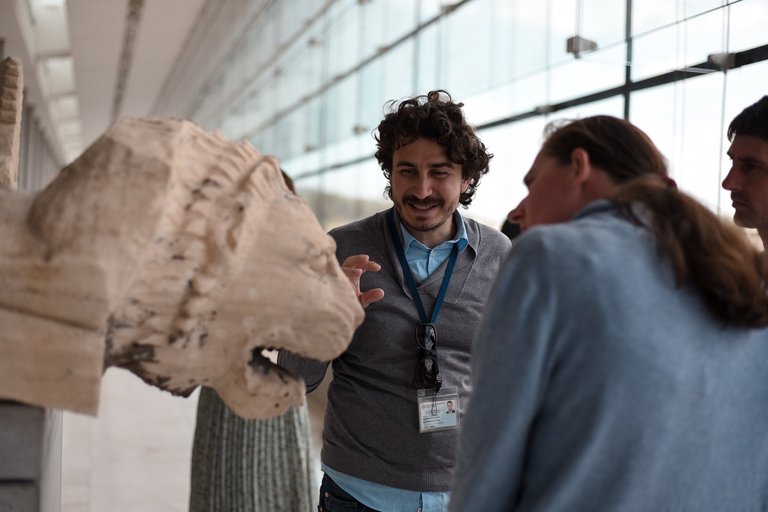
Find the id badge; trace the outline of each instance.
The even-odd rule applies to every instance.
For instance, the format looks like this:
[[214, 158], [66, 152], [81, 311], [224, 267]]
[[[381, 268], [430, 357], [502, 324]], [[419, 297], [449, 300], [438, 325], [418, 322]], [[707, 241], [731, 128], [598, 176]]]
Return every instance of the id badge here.
[[457, 387], [442, 387], [438, 393], [431, 389], [421, 389], [417, 391], [417, 398], [419, 425], [419, 433], [428, 433], [446, 430], [459, 429], [459, 418], [460, 412], [458, 391]]

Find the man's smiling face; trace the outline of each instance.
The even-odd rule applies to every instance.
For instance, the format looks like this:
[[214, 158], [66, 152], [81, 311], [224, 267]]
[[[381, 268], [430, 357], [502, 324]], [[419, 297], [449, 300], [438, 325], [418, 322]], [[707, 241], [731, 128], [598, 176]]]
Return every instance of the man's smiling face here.
[[420, 138], [410, 144], [402, 146], [394, 151], [390, 182], [393, 200], [401, 220], [411, 234], [428, 247], [434, 247], [452, 238], [454, 231], [452, 216], [458, 205], [460, 196], [468, 187], [470, 179], [462, 179], [462, 166], [450, 161], [446, 155], [445, 148], [435, 141]]

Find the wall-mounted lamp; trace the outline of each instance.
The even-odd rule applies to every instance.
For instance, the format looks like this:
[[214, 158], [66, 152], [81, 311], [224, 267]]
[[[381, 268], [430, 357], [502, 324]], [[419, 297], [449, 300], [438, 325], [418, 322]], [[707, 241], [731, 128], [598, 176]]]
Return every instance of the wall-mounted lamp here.
[[735, 53], [717, 53], [708, 55], [707, 62], [713, 65], [718, 67], [721, 71], [725, 72], [735, 67]]
[[585, 52], [596, 50], [598, 46], [596, 42], [586, 39], [580, 36], [573, 36], [567, 40], [567, 52], [574, 54], [575, 58], [580, 58], [580, 53]]

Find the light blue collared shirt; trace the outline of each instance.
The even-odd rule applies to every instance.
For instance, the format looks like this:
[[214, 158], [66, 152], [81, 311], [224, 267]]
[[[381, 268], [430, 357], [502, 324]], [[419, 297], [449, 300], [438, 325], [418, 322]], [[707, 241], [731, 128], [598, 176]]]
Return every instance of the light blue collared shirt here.
[[460, 252], [464, 250], [468, 244], [466, 231], [462, 217], [458, 211], [455, 211], [453, 217], [454, 221], [458, 227], [456, 236], [451, 240], [447, 241], [436, 247], [431, 249], [426, 246], [414, 238], [401, 222], [400, 226], [403, 239], [403, 244], [405, 255], [414, 276], [419, 282], [423, 282], [430, 275], [449, 257], [454, 245], [458, 244]]
[[383, 512], [447, 512], [450, 492], [421, 492], [394, 488], [350, 476], [336, 471], [322, 463], [321, 469], [339, 486], [361, 503], [370, 508]]
[[[339, 486], [366, 506], [384, 512], [446, 512], [451, 492], [421, 492], [390, 487], [354, 477], [334, 470], [321, 463], [321, 469]], [[401, 223], [401, 229], [406, 259], [416, 279], [421, 283], [448, 258], [454, 245], [458, 244], [460, 253], [469, 244], [463, 219], [459, 212], [455, 211], [452, 219], [458, 227], [456, 236], [431, 250], [413, 237]]]

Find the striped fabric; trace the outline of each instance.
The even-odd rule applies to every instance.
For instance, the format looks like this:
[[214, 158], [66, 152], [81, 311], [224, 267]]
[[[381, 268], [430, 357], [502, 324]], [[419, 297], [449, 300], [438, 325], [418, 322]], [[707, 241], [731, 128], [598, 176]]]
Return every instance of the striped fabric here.
[[292, 512], [312, 510], [317, 500], [316, 477], [312, 462], [309, 418], [306, 406], [291, 409], [280, 417], [263, 420], [246, 420], [235, 415], [222, 401], [213, 389], [202, 386], [199, 398], [191, 471], [190, 512]]

